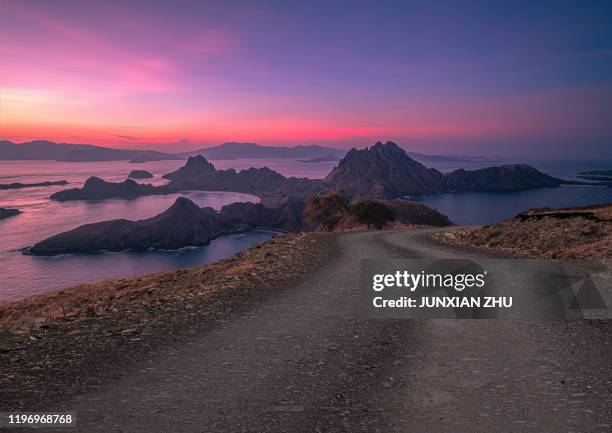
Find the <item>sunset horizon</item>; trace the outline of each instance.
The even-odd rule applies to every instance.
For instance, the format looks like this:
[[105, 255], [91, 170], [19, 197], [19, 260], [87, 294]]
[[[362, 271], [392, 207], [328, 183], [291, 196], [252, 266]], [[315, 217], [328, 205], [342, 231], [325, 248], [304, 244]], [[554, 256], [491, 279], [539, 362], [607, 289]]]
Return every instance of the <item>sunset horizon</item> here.
[[41, 139], [61, 142], [176, 152], [233, 141], [278, 146], [315, 144], [340, 148], [363, 147], [380, 140], [392, 140], [415, 152], [515, 157], [583, 157], [587, 153], [612, 158], [612, 124], [607, 120], [612, 110], [612, 36], [606, 23], [611, 8], [603, 2], [587, 9], [569, 3], [550, 8], [546, 4], [497, 6], [448, 3], [447, 13], [435, 15], [432, 6], [419, 2], [408, 5], [341, 4], [327, 5], [322, 14], [313, 7], [270, 2], [226, 5], [182, 0], [175, 9], [163, 2], [93, 3], [62, 1], [50, 3], [3, 0], [0, 37], [3, 70], [0, 79], [0, 138], [18, 142]]
[[542, 433], [610, 431], [612, 419], [612, 0], [331, 0], [0, 0], [0, 309], [0, 428], [69, 429], [86, 433], [296, 433], [331, 432]]

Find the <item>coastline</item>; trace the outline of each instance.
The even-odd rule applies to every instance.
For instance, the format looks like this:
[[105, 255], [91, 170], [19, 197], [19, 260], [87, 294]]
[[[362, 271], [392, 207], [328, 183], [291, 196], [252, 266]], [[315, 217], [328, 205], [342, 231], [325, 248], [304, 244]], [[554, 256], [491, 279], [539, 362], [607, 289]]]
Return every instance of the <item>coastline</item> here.
[[223, 260], [200, 267], [163, 272], [132, 279], [110, 280], [37, 295], [17, 302], [0, 304], [0, 362], [4, 367], [0, 373], [0, 408], [15, 410], [16, 400], [22, 408], [43, 408], [69, 395], [95, 387], [113, 377], [116, 366], [136, 365], [139, 354], [157, 350], [223, 321], [226, 316], [254, 306], [277, 291], [289, 288], [292, 282], [302, 278], [310, 270], [327, 262], [333, 249], [333, 236], [309, 234], [305, 235], [282, 235]]

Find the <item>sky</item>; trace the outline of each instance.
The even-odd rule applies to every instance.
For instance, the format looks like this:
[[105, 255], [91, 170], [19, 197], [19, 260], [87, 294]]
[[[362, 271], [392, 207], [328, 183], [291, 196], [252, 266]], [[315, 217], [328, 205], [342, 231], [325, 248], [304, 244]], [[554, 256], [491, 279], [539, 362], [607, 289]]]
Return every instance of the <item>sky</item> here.
[[358, 1], [207, 1], [203, 0], [139, 1], [0, 0], [0, 138], [19, 142], [38, 139], [129, 148], [152, 148], [168, 151], [179, 151], [231, 141], [246, 141], [269, 145], [319, 144], [340, 147], [362, 147], [379, 140], [392, 140], [416, 152], [521, 157], [612, 158], [612, 3], [608, 1]]

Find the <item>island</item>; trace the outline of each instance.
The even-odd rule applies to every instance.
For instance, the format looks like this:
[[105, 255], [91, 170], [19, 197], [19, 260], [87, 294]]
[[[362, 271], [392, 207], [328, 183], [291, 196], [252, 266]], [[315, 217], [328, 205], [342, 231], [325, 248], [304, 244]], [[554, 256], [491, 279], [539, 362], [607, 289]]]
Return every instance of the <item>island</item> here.
[[[265, 228], [292, 233], [323, 230], [318, 224], [309, 221], [304, 217], [305, 201], [297, 198], [289, 198], [275, 207], [269, 207], [259, 203], [234, 203], [223, 207], [219, 212], [209, 208], [201, 208], [185, 197], [179, 197], [172, 206], [165, 211], [149, 219], [133, 221], [123, 219], [106, 221], [83, 225], [72, 230], [49, 237], [24, 250], [25, 255], [54, 255], [72, 253], [94, 253], [130, 250], [141, 251], [154, 249], [175, 250], [180, 248], [206, 245], [211, 240], [221, 235], [247, 231], [257, 228]], [[426, 225], [443, 227], [453, 224], [446, 216], [421, 204], [404, 200], [379, 202], [395, 214], [397, 222], [403, 225]], [[348, 209], [343, 216], [343, 223], [338, 226], [344, 229], [355, 227]]]
[[20, 211], [20, 210], [12, 208], [0, 208], [0, 219], [4, 219], [13, 216], [17, 215], [23, 212]]
[[304, 199], [311, 195], [340, 188], [351, 199], [356, 197], [389, 200], [443, 193], [468, 191], [501, 192], [554, 187], [566, 184], [580, 184], [581, 182], [556, 179], [526, 164], [516, 164], [497, 166], [474, 170], [461, 169], [445, 174], [435, 169], [427, 167], [413, 159], [394, 142], [378, 143], [370, 147], [359, 150], [353, 148], [324, 179], [286, 177], [266, 167], [249, 169], [237, 171], [233, 169], [219, 170], [202, 155], [190, 156], [184, 166], [162, 177], [171, 181], [166, 185], [158, 187], [133, 183], [110, 183], [98, 178], [90, 178], [82, 189], [74, 189], [56, 193], [50, 198], [58, 200], [79, 200], [113, 198], [132, 198], [142, 195], [173, 193], [190, 190], [243, 192], [259, 196], [264, 204], [275, 206], [290, 197]]
[[338, 165], [322, 182], [329, 187], [341, 188], [350, 195], [377, 198], [393, 199], [409, 196], [422, 196], [446, 192], [483, 191], [491, 192], [514, 191], [546, 187], [554, 187], [575, 182], [553, 178], [526, 164], [505, 165], [474, 170], [459, 169], [446, 174], [432, 168], [428, 168], [408, 156], [406, 152], [393, 142], [382, 143], [378, 142], [372, 147], [359, 150], [351, 149]]
[[154, 178], [153, 174], [145, 170], [133, 170], [129, 173], [128, 178], [133, 179], [143, 179]]
[[50, 198], [57, 201], [80, 200], [98, 200], [112, 198], [123, 198], [130, 199], [145, 195], [168, 193], [164, 188], [157, 188], [150, 184], [140, 184], [130, 179], [117, 183], [107, 182], [97, 177], [89, 177], [82, 188], [75, 188], [62, 191], [52, 194]]
[[184, 157], [153, 150], [138, 150], [109, 148], [87, 144], [56, 143], [48, 140], [37, 140], [20, 143], [16, 143], [6, 140], [0, 140], [0, 160], [52, 160], [68, 162], [105, 161], [139, 160], [146, 161], [171, 160], [185, 159]]
[[212, 239], [226, 231], [218, 214], [211, 208], [200, 208], [188, 199], [181, 197], [167, 210], [151, 218], [138, 221], [132, 221], [121, 219], [83, 225], [73, 230], [53, 236], [34, 245], [26, 253], [34, 255], [52, 255], [68, 253], [89, 253], [105, 251], [111, 251], [161, 249], [173, 250], [188, 246], [196, 246], [205, 245]]
[[49, 181], [34, 183], [26, 184], [22, 183], [0, 184], [0, 190], [9, 189], [17, 189], [35, 187], [61, 186], [69, 184], [66, 180], [61, 180], [59, 181]]

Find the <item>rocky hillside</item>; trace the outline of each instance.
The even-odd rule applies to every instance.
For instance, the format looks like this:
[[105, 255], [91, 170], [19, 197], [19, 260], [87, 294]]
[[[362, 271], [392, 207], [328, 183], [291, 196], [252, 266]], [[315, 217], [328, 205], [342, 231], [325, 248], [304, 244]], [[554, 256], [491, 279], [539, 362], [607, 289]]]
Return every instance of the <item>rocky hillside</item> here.
[[281, 202], [283, 198], [292, 197], [304, 197], [317, 191], [321, 188], [320, 181], [303, 178], [287, 178], [273, 170], [266, 167], [260, 168], [251, 168], [239, 171], [233, 169], [223, 170], [218, 170], [201, 155], [189, 158], [185, 166], [162, 177], [172, 180], [168, 185], [169, 189], [176, 191], [192, 189], [218, 191], [229, 191], [249, 193], [258, 195], [265, 199], [275, 197]]
[[279, 206], [272, 208], [260, 204], [248, 203], [234, 203], [224, 207], [218, 212], [210, 208], [200, 208], [187, 198], [179, 197], [171, 207], [154, 217], [138, 221], [132, 221], [123, 219], [87, 224], [66, 232], [58, 234], [39, 242], [23, 252], [32, 255], [54, 255], [70, 253], [94, 253], [104, 251], [112, 251], [160, 249], [174, 250], [190, 246], [201, 246], [220, 235], [253, 229], [259, 227], [265, 227], [288, 232], [301, 232], [304, 228], [304, 200], [288, 199]]
[[157, 187], [139, 184], [130, 180], [120, 183], [111, 183], [95, 177], [88, 179], [83, 188], [62, 191], [50, 196], [56, 200], [83, 200], [113, 198], [131, 198], [143, 195], [185, 191], [191, 190], [228, 191], [256, 194], [268, 205], [279, 205], [289, 198], [305, 198], [313, 194], [340, 187], [350, 197], [366, 197], [374, 199], [395, 199], [404, 197], [458, 191], [512, 191], [535, 188], [559, 186], [564, 183], [575, 183], [553, 178], [525, 164], [507, 165], [470, 171], [461, 169], [448, 174], [443, 174], [437, 170], [428, 168], [409, 157], [405, 151], [392, 142], [382, 143], [378, 142], [372, 147], [360, 150], [352, 149], [327, 176], [324, 180], [291, 177], [287, 178], [279, 173], [266, 167], [237, 171], [233, 169], [218, 170], [201, 155], [189, 157], [184, 167], [162, 176], [170, 181], [168, 185]]
[[[72, 230], [49, 237], [24, 250], [24, 254], [37, 255], [54, 255], [72, 253], [95, 253], [105, 251], [112, 251], [160, 249], [174, 250], [190, 246], [201, 246], [220, 235], [261, 228], [269, 228], [292, 233], [315, 230], [316, 226], [306, 222], [304, 214], [305, 200], [300, 198], [287, 198], [272, 208], [259, 203], [235, 203], [225, 206], [218, 212], [210, 208], [200, 208], [187, 198], [179, 197], [171, 207], [154, 217], [138, 221], [121, 219], [82, 225]], [[452, 225], [447, 217], [421, 204], [404, 200], [382, 201], [394, 211], [398, 225], [420, 225], [443, 226]], [[345, 224], [347, 229], [356, 227], [348, 218]]]
[[236, 230], [246, 230], [258, 227], [268, 227], [296, 233], [305, 230], [304, 215], [304, 200], [291, 198], [275, 207], [268, 207], [261, 204], [249, 203], [243, 202], [230, 204], [222, 208], [220, 214], [225, 223]]
[[396, 198], [408, 195], [425, 195], [444, 191], [444, 176], [437, 170], [428, 168], [408, 156], [405, 151], [394, 143], [388, 142], [384, 144], [378, 142], [374, 146], [360, 150], [351, 149], [332, 172], [324, 179], [324, 183], [331, 187], [341, 188], [348, 194], [352, 196], [366, 196], [372, 198]]
[[589, 259], [612, 259], [612, 204], [609, 205], [574, 208], [552, 209], [548, 208], [531, 210], [520, 214], [513, 218], [496, 224], [473, 228], [460, 229], [436, 234], [435, 238], [444, 243], [482, 247], [505, 251], [515, 255], [554, 258]]
[[323, 181], [329, 187], [342, 188], [348, 195], [385, 199], [391, 199], [414, 195], [427, 195], [436, 193], [462, 191], [512, 191], [544, 187], [560, 186], [564, 181], [549, 176], [526, 164], [506, 165], [469, 171], [460, 169], [448, 174], [443, 174], [437, 170], [428, 168], [409, 157], [405, 151], [392, 142], [382, 143], [378, 142], [370, 148], [360, 150], [352, 149], [332, 172]]
[[188, 199], [180, 197], [172, 206], [165, 211], [152, 218], [138, 221], [132, 221], [121, 219], [83, 225], [77, 228], [51, 237], [36, 244], [26, 252], [30, 255], [54, 255], [68, 253], [90, 253], [104, 251], [143, 250], [151, 249], [177, 249], [188, 246], [198, 246], [207, 244], [210, 240], [224, 233], [226, 229], [218, 213], [211, 208], [200, 208]]

